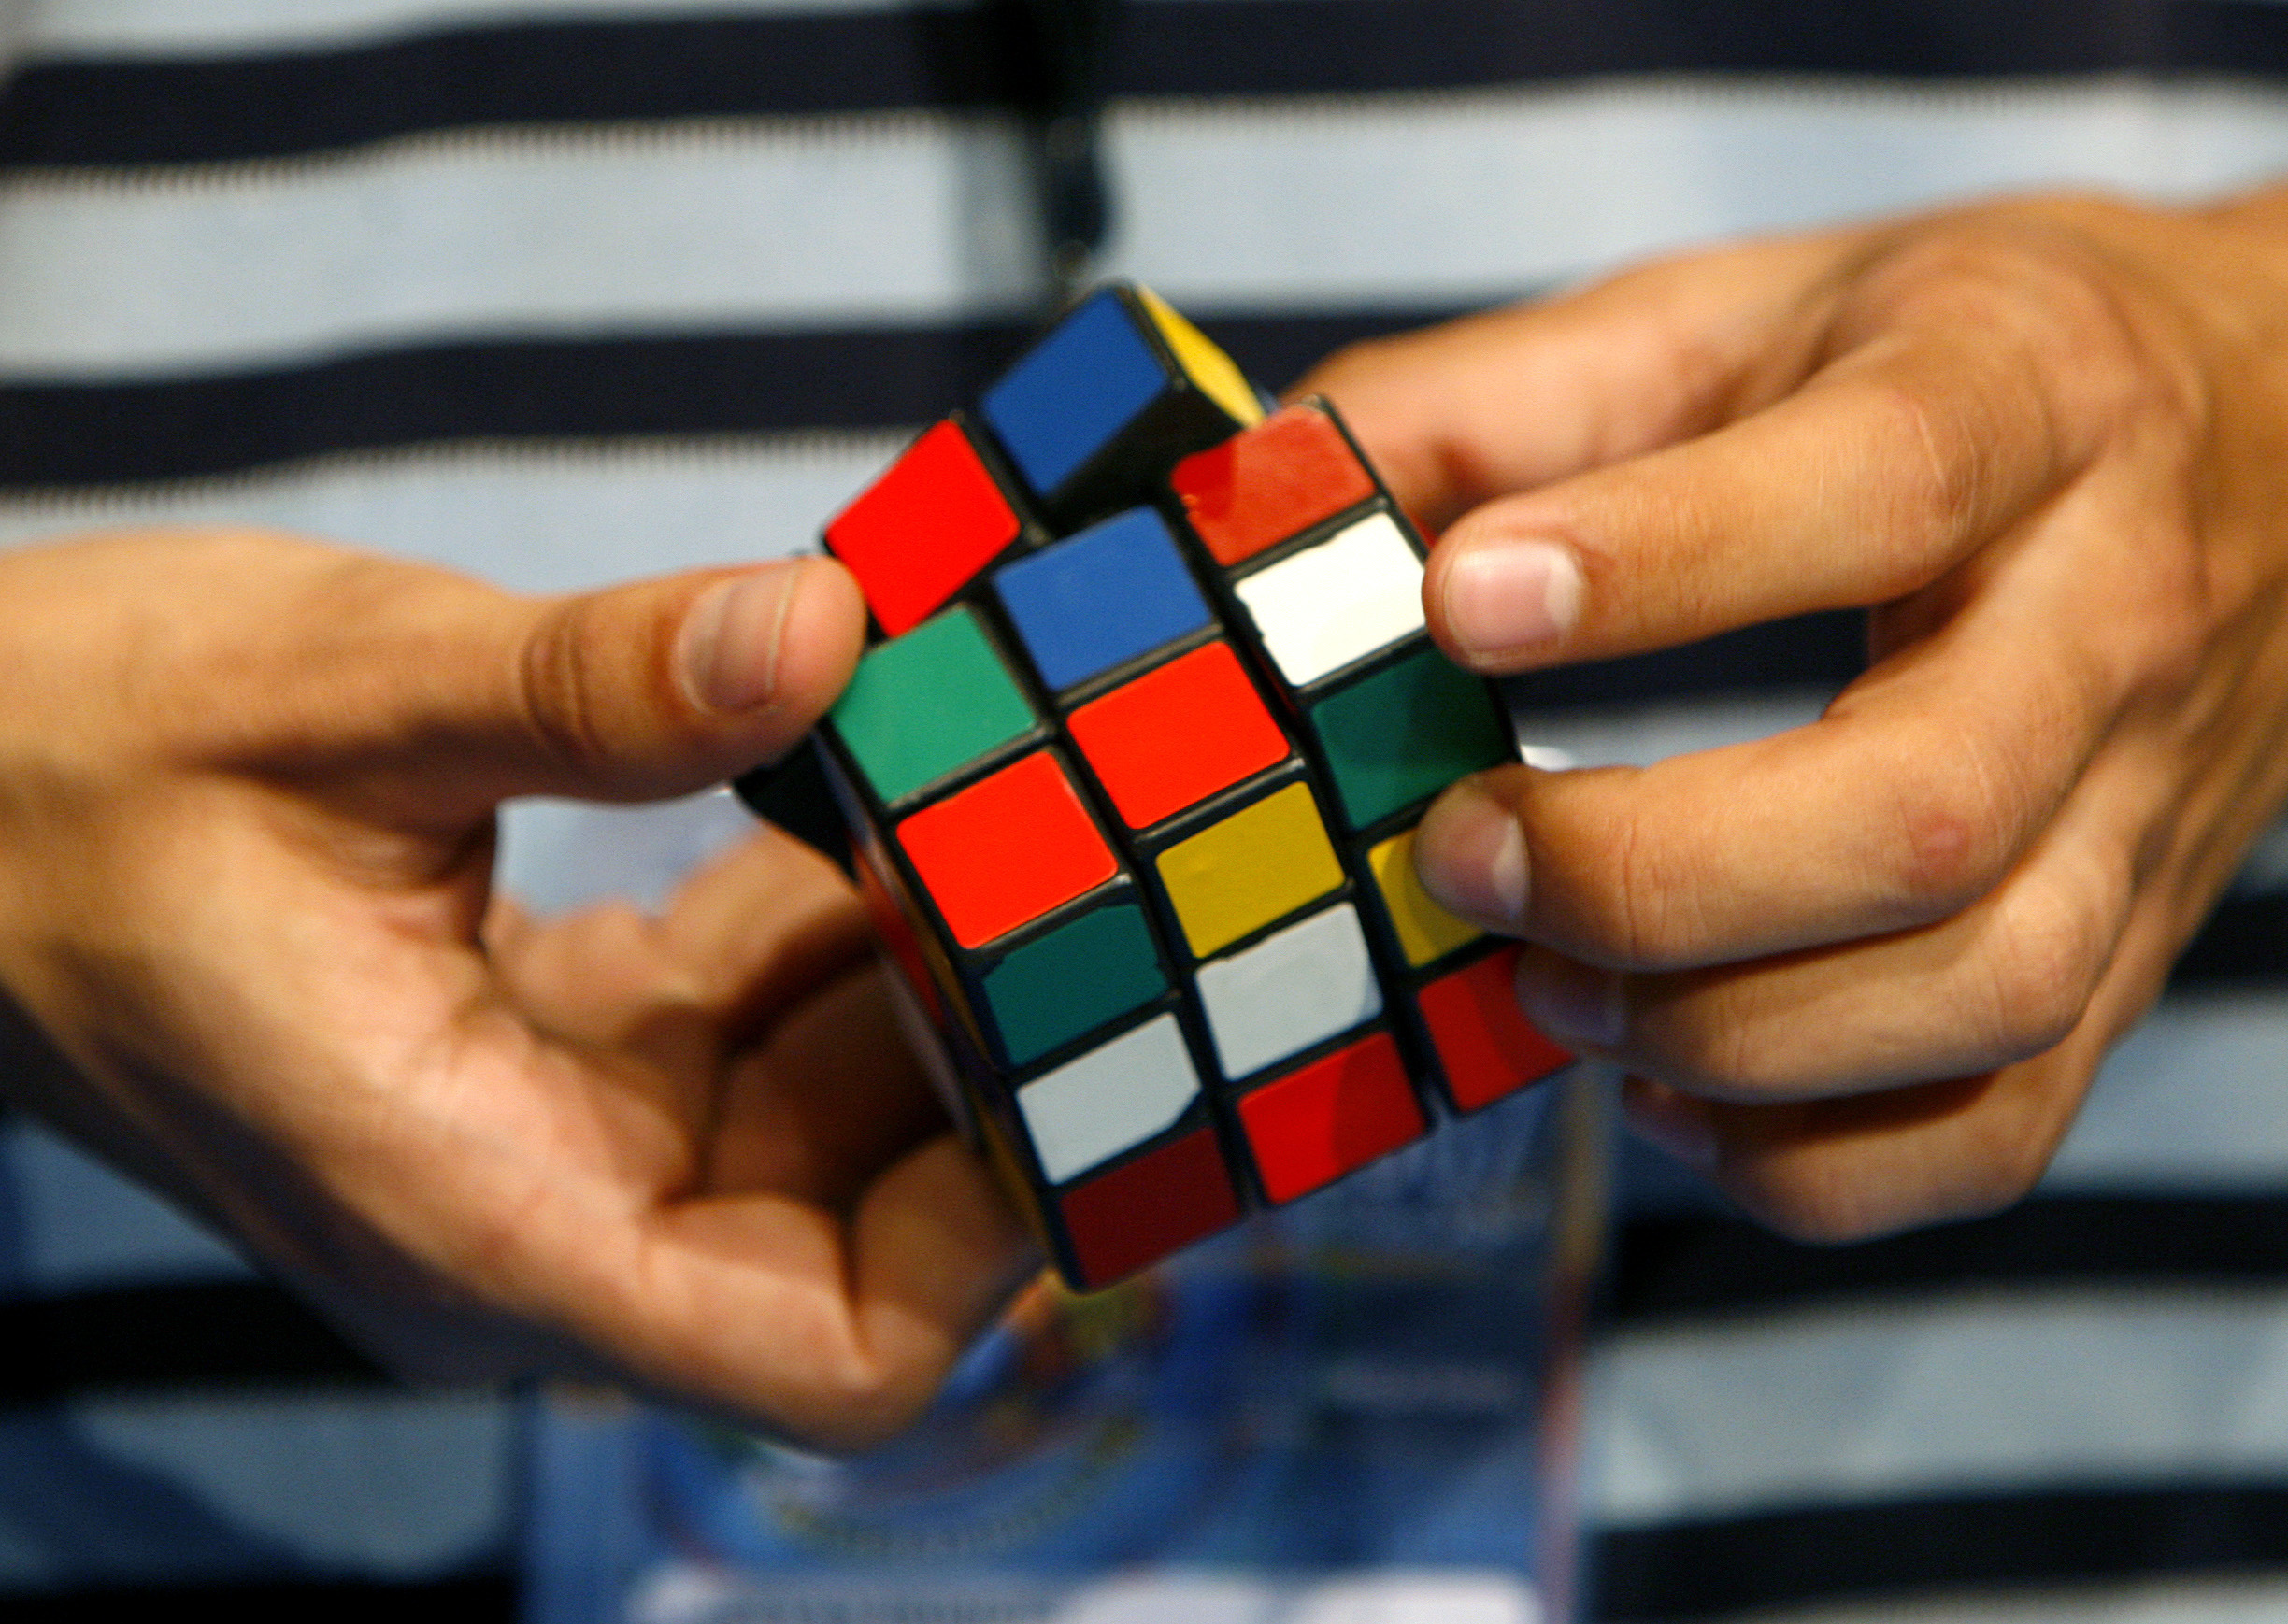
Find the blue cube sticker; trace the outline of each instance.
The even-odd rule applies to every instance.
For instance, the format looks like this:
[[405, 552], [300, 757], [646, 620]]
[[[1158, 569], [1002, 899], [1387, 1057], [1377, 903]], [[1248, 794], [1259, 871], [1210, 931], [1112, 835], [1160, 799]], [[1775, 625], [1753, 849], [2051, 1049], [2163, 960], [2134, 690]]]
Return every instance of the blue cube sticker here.
[[1045, 682], [1054, 691], [1066, 689], [1209, 624], [1210, 612], [1159, 514], [1141, 507], [1114, 517], [1000, 570], [994, 586]]
[[1050, 495], [1162, 392], [1168, 382], [1164, 367], [1121, 301], [1108, 290], [1083, 303], [981, 398], [982, 413], [1036, 492]]

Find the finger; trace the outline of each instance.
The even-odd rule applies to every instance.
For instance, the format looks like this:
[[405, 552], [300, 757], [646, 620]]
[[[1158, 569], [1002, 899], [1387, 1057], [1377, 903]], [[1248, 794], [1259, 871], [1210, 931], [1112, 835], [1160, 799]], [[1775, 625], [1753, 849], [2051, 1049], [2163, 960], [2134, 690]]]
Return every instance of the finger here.
[[590, 1332], [643, 1376], [668, 1390], [761, 1417], [814, 1446], [854, 1448], [883, 1440], [920, 1414], [963, 1349], [1040, 1262], [1031, 1239], [976, 1160], [949, 1136], [939, 1136], [900, 1160], [870, 1189], [848, 1226], [817, 1208], [773, 1195], [715, 1196], [686, 1203], [663, 1214], [648, 1233], [641, 1261], [581, 1315]]
[[511, 794], [549, 794], [604, 800], [651, 799], [693, 791], [778, 756], [793, 746], [839, 693], [856, 662], [865, 614], [853, 580], [832, 561], [807, 558], [735, 570], [700, 571], [555, 599], [522, 599], [439, 573], [365, 563], [373, 582], [358, 596], [354, 573], [318, 602], [337, 622], [308, 634], [298, 663], [315, 675], [296, 706], [300, 731], [333, 746], [331, 767], [393, 816], [454, 826]]
[[1702, 1168], [1758, 1218], [1785, 1232], [1809, 1241], [1852, 1241], [1931, 1222], [1991, 1213], [2026, 1194], [2048, 1168], [2108, 1050], [2150, 1006], [2194, 923], [2173, 912], [2166, 887], [2154, 886], [2140, 898], [2106, 976], [2080, 1021], [2063, 1042], [2038, 1056], [1989, 1074], [1833, 1100], [1761, 1104], [1702, 1099], [1642, 1079], [1631, 1079], [1625, 1096], [1632, 1126], [1689, 1163]]
[[705, 1188], [718, 1193], [771, 1190], [837, 1211], [845, 1210], [885, 1167], [947, 1127], [945, 1113], [901, 1035], [882, 971], [870, 963], [843, 976], [783, 1018], [755, 1048], [734, 1061], [715, 1121]]
[[726, 1041], [736, 1043], [788, 1005], [870, 958], [872, 939], [863, 905], [842, 872], [812, 848], [769, 824], [757, 824], [752, 834], [702, 864], [679, 889], [659, 923], [663, 947], [696, 982], [706, 1002], [719, 1012]]
[[1849, 1095], [1988, 1072], [2047, 1051], [2080, 1025], [2126, 930], [2139, 882], [2138, 852], [2167, 795], [2159, 775], [2118, 763], [2119, 771], [2084, 784], [2024, 863], [1998, 889], [1965, 912], [1923, 929], [1736, 965], [1665, 975], [1624, 975], [1579, 964], [1537, 948], [1522, 959], [1518, 985], [1524, 1010], [1559, 1043], [1614, 1060], [1636, 1074], [1704, 1097], [1754, 1103]]
[[1791, 615], [1885, 602], [1929, 584], [2060, 490], [2095, 455], [2108, 426], [2098, 412], [2069, 412], [2052, 397], [2039, 368], [2003, 334], [1904, 326], [1872, 338], [1770, 406], [1703, 436], [1478, 508], [1451, 527], [1432, 558], [1423, 590], [1432, 630], [1456, 661], [1489, 673], [1642, 652]]
[[1579, 292], [1351, 347], [1315, 369], [1291, 392], [1333, 399], [1403, 506], [1434, 532], [1480, 503], [1704, 432], [1727, 415], [1748, 368], [1766, 352], [1768, 332], [1796, 306], [1836, 256], [1836, 237], [1779, 241], [1650, 264]]
[[1863, 1240], [1929, 1223], [1988, 1215], [2019, 1200], [2038, 1177], [2070, 1122], [2081, 1090], [2060, 1086], [2064, 1064], [2048, 1056], [2003, 1072], [1827, 1101], [1751, 1105], [1700, 1099], [1643, 1079], [1630, 1079], [1623, 1099], [1632, 1129], [1705, 1172], [1756, 1219], [1792, 1238], [1815, 1244]]
[[1415, 852], [1424, 884], [1454, 912], [1606, 968], [1661, 970], [1729, 962], [1928, 924], [1989, 892], [2031, 848], [2139, 688], [2167, 669], [2182, 587], [2166, 576], [2176, 548], [2150, 544], [2166, 517], [2124, 491], [2136, 470], [2109, 468], [1981, 559], [1966, 602], [1842, 694], [1815, 724], [1750, 743], [1667, 760], [1647, 768], [1548, 773], [1509, 767], [1464, 783], [1435, 805], [1423, 823]]
[[[1920, 926], [1950, 915], [1991, 890], [2046, 825], [2110, 720], [2109, 697], [2083, 682], [2055, 683], [2059, 661], [2039, 658], [2031, 640], [2019, 662], [1946, 658], [1927, 648], [1911, 652], [1805, 728], [1645, 766], [1547, 773], [1519, 765], [1466, 779], [1437, 802], [1422, 822], [1415, 857], [1425, 888], [1451, 910], [1501, 933], [1522, 936], [1605, 969], [1659, 971], [1737, 962]], [[1981, 674], [1979, 682], [1957, 679], [1954, 665]]]

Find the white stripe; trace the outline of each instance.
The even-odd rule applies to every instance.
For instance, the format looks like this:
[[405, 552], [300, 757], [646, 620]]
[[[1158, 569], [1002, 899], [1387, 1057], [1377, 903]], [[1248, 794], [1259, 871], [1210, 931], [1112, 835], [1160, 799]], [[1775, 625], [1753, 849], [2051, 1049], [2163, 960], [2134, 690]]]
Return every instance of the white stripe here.
[[[342, 348], [488, 332], [644, 331], [664, 326], [927, 321], [1021, 306], [1032, 294], [1030, 189], [1009, 128], [993, 120], [899, 114], [426, 138], [322, 163], [222, 166], [183, 177], [32, 177], [0, 196], [0, 373], [81, 376], [272, 363]], [[2111, 79], [1964, 89], [1677, 79], [1454, 94], [1141, 106], [1117, 109], [1108, 136], [1122, 230], [1106, 269], [1142, 278], [1193, 311], [1463, 304], [1494, 299], [1594, 266], [1743, 230], [1790, 227], [2003, 188], [2080, 182], [2174, 197], [2250, 180], [2288, 164], [2288, 92], [2219, 85], [2158, 88]]]
[[2288, 97], [2275, 90], [2217, 85], [2160, 89], [2124, 78], [1943, 88], [1702, 78], [1609, 82], [1581, 89], [1130, 109], [1115, 125], [1115, 178], [1127, 215], [1117, 267], [1144, 277], [1178, 304], [1200, 308], [1488, 300], [1591, 267], [1739, 232], [1790, 229], [2006, 189], [2084, 183], [2170, 197], [2249, 182], [2288, 164]]
[[2003, 1589], [1935, 1599], [1892, 1599], [1823, 1606], [1783, 1608], [1727, 1616], [1727, 1624], [2277, 1624], [2288, 1616], [2288, 1583], [2270, 1575], [2091, 1582], [2054, 1589], [2014, 1583]]
[[[118, 1500], [122, 1482], [148, 1481], [148, 1493], [178, 1495], [260, 1549], [265, 1545], [321, 1571], [409, 1580], [451, 1571], [481, 1557], [510, 1532], [515, 1515], [513, 1403], [489, 1394], [413, 1394], [379, 1391], [365, 1394], [89, 1400], [67, 1405], [64, 1424], [93, 1459], [107, 1463], [111, 1472], [54, 1473], [53, 1443], [36, 1444], [29, 1461], [9, 1461], [10, 1429], [0, 1425], [0, 1469], [36, 1465], [52, 1494], [92, 1503], [44, 1507], [57, 1527], [114, 1528], [133, 1514]], [[192, 1541], [215, 1538], [193, 1515], [155, 1520], [104, 1546], [85, 1546], [70, 1553], [86, 1566], [57, 1577], [81, 1582], [260, 1576], [211, 1571], [234, 1553], [197, 1549]]]
[[39, 56], [172, 57], [177, 56], [340, 49], [408, 35], [492, 24], [719, 17], [742, 13], [822, 12], [903, 9], [914, 0], [720, 0], [714, 5], [694, 5], [693, 0], [47, 0], [31, 5], [27, 44]]
[[851, 121], [708, 121], [588, 133], [576, 139], [514, 135], [408, 143], [377, 158], [204, 171], [190, 184], [120, 186], [36, 179], [0, 193], [0, 371], [30, 378], [285, 364], [355, 347], [485, 335], [567, 335], [679, 328], [821, 326], [941, 320], [1024, 306], [1033, 272], [1013, 136], [997, 125], [916, 114]]
[[[0, 1195], [13, 1205], [14, 1256], [7, 1261], [21, 1275], [4, 1282], [11, 1289], [40, 1297], [179, 1279], [246, 1278], [253, 1273], [230, 1246], [149, 1192], [43, 1126], [18, 1119], [0, 1133]], [[0, 1051], [0, 1071], [8, 1059]]]
[[2288, 1186], [2288, 991], [2232, 990], [2182, 995], [2167, 1000], [2110, 1055], [2043, 1186], [2056, 1192], [2197, 1190], [2220, 1192]]
[[2288, 1473], [2288, 1294], [2275, 1289], [2240, 1293], [2006, 1293], [1894, 1306], [1852, 1305], [1724, 1324], [1630, 1332], [1612, 1339], [1594, 1363], [1592, 1512], [1610, 1527], [1873, 1499], [2105, 1483], [2124, 1486]]
[[158, 524], [243, 523], [271, 526], [454, 567], [524, 591], [569, 591], [633, 577], [812, 549], [821, 523], [886, 464], [908, 435], [893, 434], [632, 444], [599, 450], [487, 449], [330, 461], [248, 478], [206, 482], [103, 504], [0, 503], [0, 546], [53, 539], [76, 531]]

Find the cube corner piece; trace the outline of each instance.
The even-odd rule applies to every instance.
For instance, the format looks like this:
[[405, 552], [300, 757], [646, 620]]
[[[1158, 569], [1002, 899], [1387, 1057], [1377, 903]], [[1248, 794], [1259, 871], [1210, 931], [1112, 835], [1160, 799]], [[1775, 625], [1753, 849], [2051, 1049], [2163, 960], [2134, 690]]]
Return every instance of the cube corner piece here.
[[1118, 282], [1096, 291], [1070, 311], [981, 396], [980, 414], [1051, 523], [1061, 532], [1151, 501], [1170, 463], [1261, 420], [1261, 399], [1228, 356], [1148, 290]]

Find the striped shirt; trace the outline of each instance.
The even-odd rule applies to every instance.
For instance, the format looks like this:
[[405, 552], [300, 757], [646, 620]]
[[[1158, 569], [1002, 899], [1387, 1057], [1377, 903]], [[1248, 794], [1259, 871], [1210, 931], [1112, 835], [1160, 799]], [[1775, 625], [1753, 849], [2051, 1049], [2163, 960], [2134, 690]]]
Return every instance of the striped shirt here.
[[[544, 591], [793, 549], [921, 423], [973, 392], [1022, 342], [1043, 298], [1039, 225], [1015, 102], [1037, 88], [1003, 13], [953, 3], [628, 0], [0, 0], [0, 546], [99, 526], [228, 520], [299, 529]], [[1834, 1252], [1766, 1238], [1650, 1155], [1632, 1154], [1611, 1306], [1595, 1369], [1591, 1501], [1606, 1617], [2257, 1619], [2288, 1606], [2288, 842], [2271, 839], [2186, 957], [2166, 1004], [2117, 1054], [2043, 1189], [2004, 1217]], [[1691, 4], [1688, 0], [1133, 0], [1120, 15], [1104, 136], [1116, 227], [1101, 268], [1150, 281], [1275, 387], [1335, 345], [1559, 284], [1648, 252], [2018, 187], [2094, 184], [2163, 200], [2205, 195], [2288, 169], [2288, 6], [2255, 0]], [[27, 1121], [0, 1136], [0, 1595], [173, 1583], [232, 1584], [242, 1610], [301, 1610], [352, 1592], [506, 1616], [518, 1517], [518, 1449], [556, 1423], [492, 1395], [399, 1392], [228, 1251]], [[1523, 685], [1530, 737], [1588, 761], [1646, 760], [1800, 721], [1857, 668], [1856, 622], [1830, 616]], [[661, 888], [736, 820], [706, 799], [645, 812], [523, 804], [509, 818], [508, 880], [544, 905]], [[591, 1511], [559, 1489], [534, 1526], [577, 1531]]]

